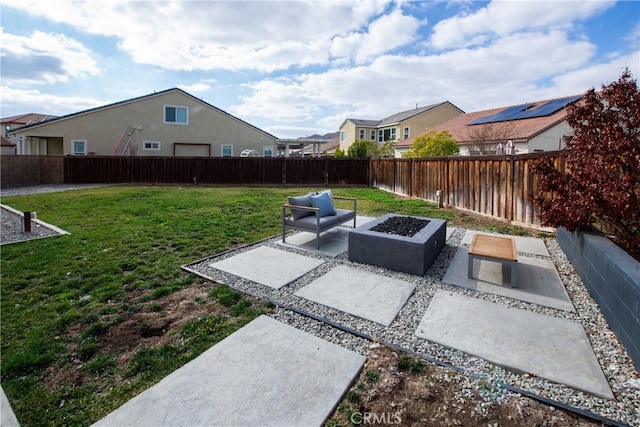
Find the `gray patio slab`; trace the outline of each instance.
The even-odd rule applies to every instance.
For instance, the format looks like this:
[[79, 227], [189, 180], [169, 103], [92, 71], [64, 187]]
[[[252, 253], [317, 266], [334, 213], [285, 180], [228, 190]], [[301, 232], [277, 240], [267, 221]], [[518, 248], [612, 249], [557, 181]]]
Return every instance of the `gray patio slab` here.
[[413, 292], [416, 285], [402, 280], [360, 270], [347, 266], [342, 265], [334, 268], [308, 285], [297, 291], [295, 295], [306, 299], [386, 326], [390, 325]]
[[8, 399], [3, 389], [0, 386], [0, 426], [5, 427], [19, 427], [19, 424]]
[[320, 234], [320, 249], [316, 249], [316, 234], [302, 231], [286, 237], [286, 241], [284, 244], [280, 239], [275, 244], [285, 246], [322, 254], [331, 257], [335, 257], [347, 251], [348, 247], [347, 237], [350, 229], [342, 227], [337, 227]]
[[608, 399], [614, 399], [613, 394], [594, 353], [582, 325], [571, 321], [514, 308], [475, 298], [439, 290], [432, 299], [423, 318], [415, 332], [418, 337], [475, 355], [502, 366], [530, 373]]
[[262, 315], [201, 355], [97, 422], [94, 426], [193, 426], [200, 425], [273, 426], [296, 425], [321, 425], [337, 404], [363, 366], [366, 357]]
[[443, 282], [457, 286], [508, 297], [565, 311], [575, 311], [572, 303], [551, 260], [518, 256], [518, 288], [512, 288], [510, 281], [510, 267], [497, 262], [481, 260], [475, 260], [474, 267], [473, 279], [467, 278], [468, 247], [460, 246], [457, 251], [443, 278]]
[[517, 252], [550, 257], [550, 255], [543, 239], [525, 236], [514, 236], [495, 233], [487, 233], [470, 230], [465, 233], [461, 243], [468, 246], [472, 243], [473, 237], [476, 234], [504, 237], [510, 237], [515, 239], [516, 247]]
[[268, 247], [262, 246], [217, 262], [211, 263], [210, 266], [217, 269], [255, 282], [273, 288], [278, 289], [290, 283], [322, 264], [323, 260], [307, 257], [289, 252]]
[[[316, 234], [307, 232], [299, 232], [286, 237], [286, 241], [284, 244], [280, 239], [276, 244], [322, 254], [327, 256], [334, 257], [346, 252], [348, 249], [348, 234], [349, 230], [353, 229], [352, 222], [339, 226], [320, 234], [320, 249], [316, 249]], [[363, 225], [376, 219], [368, 216], [360, 216], [359, 214], [356, 218], [356, 225]]]

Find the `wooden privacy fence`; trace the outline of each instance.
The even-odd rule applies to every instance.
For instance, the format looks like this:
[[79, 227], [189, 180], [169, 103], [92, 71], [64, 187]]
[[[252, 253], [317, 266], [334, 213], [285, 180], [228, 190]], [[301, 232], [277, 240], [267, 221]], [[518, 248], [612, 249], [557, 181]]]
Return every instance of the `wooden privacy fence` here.
[[532, 160], [544, 157], [551, 159], [558, 170], [565, 171], [564, 157], [561, 152], [546, 152], [511, 156], [456, 156], [428, 159], [371, 159], [371, 186], [387, 190], [402, 195], [433, 201], [437, 201], [437, 191], [441, 192], [441, 200], [444, 205], [507, 221], [517, 225], [540, 228], [540, 219], [531, 200], [537, 189], [537, 180], [530, 171], [530, 164]]
[[369, 178], [369, 159], [293, 158], [270, 158], [154, 157], [65, 156], [64, 167], [65, 182], [70, 184], [89, 183], [167, 183], [175, 184], [182, 183], [224, 185], [315, 185], [328, 186], [351, 185], [367, 185]]

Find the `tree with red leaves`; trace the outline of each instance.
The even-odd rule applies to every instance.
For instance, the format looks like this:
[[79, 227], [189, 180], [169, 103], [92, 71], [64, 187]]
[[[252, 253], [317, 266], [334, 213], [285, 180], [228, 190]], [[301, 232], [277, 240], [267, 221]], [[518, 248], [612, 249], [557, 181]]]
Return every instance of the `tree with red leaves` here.
[[640, 93], [637, 83], [627, 68], [618, 80], [602, 87], [600, 91], [592, 89], [586, 92], [582, 100], [568, 107], [566, 120], [573, 129], [573, 135], [565, 139], [566, 164], [568, 173], [562, 173], [555, 168], [549, 159], [541, 159], [531, 164], [532, 171], [539, 180], [539, 186], [533, 200], [539, 208], [543, 225], [562, 226], [570, 231], [590, 229], [594, 227], [613, 236], [615, 242], [636, 258], [640, 260]]

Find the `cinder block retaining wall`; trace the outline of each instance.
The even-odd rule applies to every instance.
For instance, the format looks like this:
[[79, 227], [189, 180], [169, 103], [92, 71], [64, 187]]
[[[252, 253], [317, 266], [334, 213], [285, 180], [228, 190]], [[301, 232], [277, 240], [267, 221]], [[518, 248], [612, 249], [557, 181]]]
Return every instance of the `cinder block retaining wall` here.
[[32, 185], [51, 184], [64, 184], [64, 156], [12, 155], [4, 155], [0, 157], [0, 184], [2, 188], [6, 188]]
[[570, 232], [563, 228], [557, 228], [557, 239], [563, 250], [581, 278], [591, 295], [595, 299], [612, 329], [633, 360], [636, 368], [640, 370], [640, 263], [633, 258], [604, 236], [596, 234], [576, 232]]

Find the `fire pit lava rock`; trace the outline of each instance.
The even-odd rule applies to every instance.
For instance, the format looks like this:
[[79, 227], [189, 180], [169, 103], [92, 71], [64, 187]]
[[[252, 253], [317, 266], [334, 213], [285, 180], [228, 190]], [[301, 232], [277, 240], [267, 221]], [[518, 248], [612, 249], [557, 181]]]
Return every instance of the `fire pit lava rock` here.
[[348, 257], [351, 261], [383, 267], [395, 271], [423, 276], [434, 261], [444, 246], [446, 238], [446, 220], [388, 214], [373, 221], [351, 230], [348, 237]]

